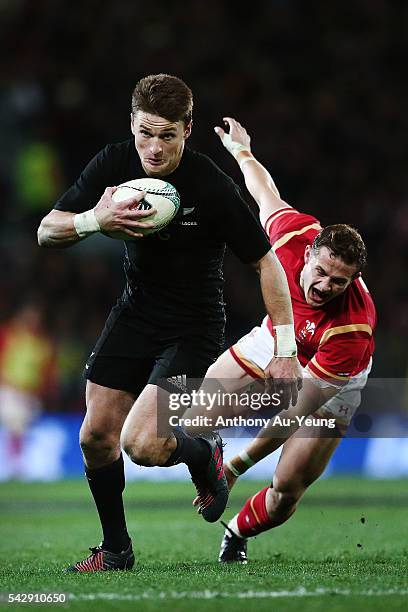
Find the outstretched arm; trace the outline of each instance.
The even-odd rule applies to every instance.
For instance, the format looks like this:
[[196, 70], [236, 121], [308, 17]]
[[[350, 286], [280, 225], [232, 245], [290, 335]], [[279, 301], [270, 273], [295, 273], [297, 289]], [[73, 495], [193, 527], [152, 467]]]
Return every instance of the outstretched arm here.
[[291, 401], [294, 406], [298, 398], [298, 391], [302, 385], [302, 370], [296, 356], [297, 350], [293, 322], [292, 308], [288, 284], [284, 269], [272, 249], [255, 265], [259, 275], [264, 303], [268, 314], [272, 322], [275, 336], [275, 354], [271, 356], [271, 360], [265, 369], [265, 376], [268, 386], [281, 394], [281, 405], [286, 408]]
[[250, 143], [250, 137], [244, 127], [234, 119], [229, 117], [225, 117], [224, 122], [229, 128], [229, 133], [226, 133], [223, 128], [216, 126], [215, 130], [225, 147], [236, 160], [239, 165], [244, 176], [246, 187], [258, 205], [260, 220], [263, 226], [272, 213], [282, 208], [290, 207], [287, 203], [282, 200], [278, 190], [270, 174], [266, 169], [254, 156], [251, 150]]

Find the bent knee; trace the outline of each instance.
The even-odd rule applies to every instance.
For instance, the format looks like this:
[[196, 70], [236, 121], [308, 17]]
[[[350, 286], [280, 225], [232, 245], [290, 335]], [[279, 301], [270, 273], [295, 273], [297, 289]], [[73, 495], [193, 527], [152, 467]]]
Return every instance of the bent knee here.
[[145, 436], [138, 437], [137, 439], [124, 435], [121, 440], [121, 446], [133, 463], [141, 466], [148, 467], [155, 465], [152, 450], [153, 452], [153, 444], [149, 437]]
[[80, 445], [83, 452], [92, 451], [104, 451], [108, 453], [117, 450], [119, 447], [119, 436], [111, 433], [104, 428], [92, 427], [87, 423], [85, 422], [81, 428], [80, 433]]
[[156, 465], [155, 461], [154, 461], [148, 448], [138, 445], [132, 444], [134, 445], [127, 445], [123, 447], [124, 450], [132, 462], [140, 466], [145, 467], [151, 467]]
[[143, 434], [136, 437], [137, 438], [130, 437], [125, 434], [121, 439], [121, 446], [133, 463], [144, 467], [159, 466], [164, 465], [174, 449], [175, 438], [167, 438], [158, 438], [156, 434]]

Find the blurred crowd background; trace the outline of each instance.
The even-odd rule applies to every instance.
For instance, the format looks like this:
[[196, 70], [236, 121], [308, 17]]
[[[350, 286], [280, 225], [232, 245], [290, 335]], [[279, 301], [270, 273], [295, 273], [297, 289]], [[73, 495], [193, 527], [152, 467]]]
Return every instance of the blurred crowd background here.
[[[379, 316], [374, 376], [403, 377], [407, 373], [408, 291], [405, 268], [408, 263], [407, 116], [407, 47], [408, 3], [383, 0], [330, 1], [258, 0], [242, 4], [192, 0], [188, 3], [90, 0], [76, 4], [67, 0], [0, 0], [1, 71], [0, 106], [0, 260], [0, 380], [3, 388], [13, 387], [36, 398], [39, 410], [78, 412], [84, 410], [82, 367], [123, 284], [122, 243], [103, 237], [93, 237], [70, 249], [56, 250], [39, 249], [35, 233], [40, 220], [78, 175], [92, 156], [107, 143], [128, 139], [131, 92], [137, 80], [150, 73], [167, 72], [184, 78], [195, 94], [194, 127], [190, 146], [207, 153], [243, 187], [240, 171], [221, 146], [212, 129], [227, 115], [235, 116], [249, 129], [256, 155], [271, 170], [283, 198], [301, 210], [315, 214], [323, 224], [346, 222], [359, 228], [368, 246], [369, 264], [364, 276], [377, 304]], [[259, 321], [263, 310], [256, 274], [228, 254], [225, 265], [228, 345]]]

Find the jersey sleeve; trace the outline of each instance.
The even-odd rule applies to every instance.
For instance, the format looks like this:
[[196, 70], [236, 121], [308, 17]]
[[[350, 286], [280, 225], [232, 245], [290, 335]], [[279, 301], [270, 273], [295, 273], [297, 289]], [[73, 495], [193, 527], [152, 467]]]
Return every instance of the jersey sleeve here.
[[318, 220], [313, 216], [308, 214], [302, 213], [291, 207], [287, 207], [276, 210], [273, 214], [269, 216], [264, 225], [265, 230], [269, 237], [270, 243], [275, 250], [283, 246], [294, 237], [302, 238], [307, 242], [311, 242], [316, 234], [322, 229]]
[[229, 176], [223, 175], [224, 178], [222, 187], [219, 193], [221, 196], [221, 205], [217, 215], [217, 223], [222, 233], [222, 237], [225, 241], [227, 245], [240, 260], [244, 263], [253, 263], [259, 261], [270, 249], [270, 245], [267, 237], [260, 223], [250, 209], [248, 205], [245, 201], [239, 188]]
[[372, 335], [373, 331], [368, 324], [355, 324], [331, 329], [326, 332], [328, 340], [321, 342], [316, 353], [307, 365], [307, 369], [313, 378], [319, 379], [337, 387], [343, 387], [354, 376], [363, 371], [368, 365], [372, 351]]
[[113, 186], [113, 174], [111, 157], [110, 153], [111, 145], [107, 145], [104, 149], [99, 152], [87, 165], [77, 180], [62, 196], [54, 205], [54, 209], [64, 211], [79, 213], [87, 210], [96, 205], [107, 186]]

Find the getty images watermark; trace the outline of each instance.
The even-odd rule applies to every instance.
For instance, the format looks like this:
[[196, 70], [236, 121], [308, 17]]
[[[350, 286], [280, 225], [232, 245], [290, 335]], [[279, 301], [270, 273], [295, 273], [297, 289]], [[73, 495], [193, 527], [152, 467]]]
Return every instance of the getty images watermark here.
[[290, 409], [282, 388], [268, 387], [262, 379], [236, 390], [237, 381], [230, 379], [191, 379], [183, 375], [160, 380], [158, 387], [158, 436], [168, 436], [171, 429], [182, 427], [196, 431], [223, 430], [223, 437], [252, 437], [262, 430], [262, 436], [286, 437], [291, 430], [299, 429], [297, 436], [314, 437], [325, 437], [396, 438], [408, 438], [408, 379], [369, 378], [363, 385], [353, 383], [341, 387], [333, 397], [315, 403], [310, 412], [301, 409], [307, 385], [315, 387], [314, 382], [305, 378], [299, 401], [295, 409]]
[[[207, 387], [192, 388], [187, 378], [177, 377], [166, 379], [161, 400], [159, 394], [159, 431], [164, 435], [166, 427], [175, 428], [181, 427], [197, 431], [220, 430], [234, 430], [268, 428], [276, 428], [280, 430], [280, 435], [284, 435], [288, 428], [305, 428], [324, 427], [330, 430], [336, 430], [336, 419], [331, 417], [318, 418], [313, 415], [290, 415], [282, 408], [284, 401], [282, 393], [265, 391], [265, 386], [256, 384], [238, 391], [227, 391], [219, 381], [207, 381]], [[222, 381], [228, 386], [229, 381]]]
[[257, 411], [263, 408], [280, 408], [282, 399], [280, 394], [276, 393], [242, 392], [229, 392], [218, 389], [214, 392], [209, 392], [202, 389], [196, 390], [192, 389], [190, 392], [176, 393], [170, 393], [169, 398], [169, 409], [174, 411], [191, 407], [202, 407], [209, 412], [220, 406], [237, 406]]
[[[232, 407], [257, 411], [273, 408], [280, 408], [282, 399], [280, 393], [240, 392], [229, 392], [218, 390], [214, 392], [201, 390], [181, 393], [170, 393], [168, 401], [169, 410], [180, 412], [188, 408], [192, 409], [201, 408], [208, 412], [216, 411], [217, 407]], [[214, 416], [206, 415], [197, 415], [189, 418], [179, 414], [169, 415], [169, 423], [171, 427], [198, 427], [211, 428], [248, 427], [265, 427], [269, 425], [280, 427], [289, 427], [293, 425], [310, 427], [321, 425], [334, 429], [336, 425], [335, 419], [319, 419], [311, 417], [299, 416], [288, 418], [278, 414], [270, 418], [238, 415], [231, 416], [219, 415]]]

